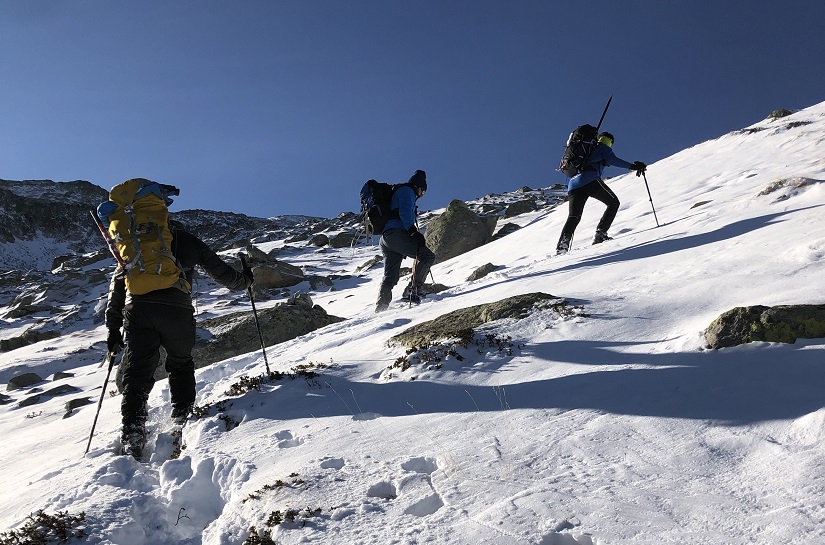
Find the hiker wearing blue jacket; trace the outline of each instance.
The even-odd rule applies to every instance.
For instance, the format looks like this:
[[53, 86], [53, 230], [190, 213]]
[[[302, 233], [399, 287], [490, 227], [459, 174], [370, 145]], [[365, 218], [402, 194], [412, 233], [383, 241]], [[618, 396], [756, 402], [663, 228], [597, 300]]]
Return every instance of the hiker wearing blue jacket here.
[[589, 197], [593, 197], [608, 206], [598, 224], [593, 244], [597, 244], [611, 239], [607, 233], [615, 217], [620, 205], [619, 199], [602, 179], [604, 167], [609, 165], [626, 168], [637, 172], [637, 176], [645, 171], [646, 165], [639, 161], [631, 163], [617, 157], [612, 150], [614, 138], [610, 132], [602, 132], [598, 137], [598, 143], [591, 154], [587, 164], [581, 172], [571, 178], [568, 183], [568, 195], [569, 209], [568, 218], [563, 228], [556, 250], [557, 255], [564, 254], [569, 251], [574, 232], [580, 221], [585, 204]]
[[381, 312], [387, 309], [392, 299], [392, 289], [399, 281], [401, 264], [405, 256], [415, 258], [412, 277], [402, 296], [405, 301], [418, 304], [421, 296], [420, 290], [437, 256], [427, 247], [424, 235], [418, 230], [416, 218], [416, 201], [424, 195], [427, 189], [426, 172], [417, 169], [409, 181], [396, 189], [393, 194], [390, 207], [394, 217], [387, 222], [382, 232], [380, 245], [384, 258], [384, 273], [375, 312]]

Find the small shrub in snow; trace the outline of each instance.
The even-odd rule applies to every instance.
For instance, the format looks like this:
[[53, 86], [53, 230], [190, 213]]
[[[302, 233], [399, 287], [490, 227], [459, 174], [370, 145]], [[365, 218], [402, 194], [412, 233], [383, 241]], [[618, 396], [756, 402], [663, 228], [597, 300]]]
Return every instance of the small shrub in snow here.
[[84, 527], [85, 521], [85, 511], [73, 516], [66, 511], [61, 511], [50, 515], [41, 510], [35, 514], [29, 515], [24, 526], [17, 530], [0, 533], [0, 545], [45, 545], [51, 543], [66, 543], [73, 538], [81, 538], [87, 536]]
[[259, 500], [264, 493], [280, 489], [286, 487], [292, 488], [305, 483], [305, 481], [298, 478], [298, 473], [293, 473], [289, 476], [292, 480], [288, 483], [280, 479], [276, 480], [275, 483], [265, 485], [261, 488], [250, 494], [241, 502], [245, 502], [251, 500]]
[[277, 545], [271, 538], [271, 530], [264, 530], [259, 534], [258, 530], [254, 526], [249, 528], [249, 535], [242, 545]]

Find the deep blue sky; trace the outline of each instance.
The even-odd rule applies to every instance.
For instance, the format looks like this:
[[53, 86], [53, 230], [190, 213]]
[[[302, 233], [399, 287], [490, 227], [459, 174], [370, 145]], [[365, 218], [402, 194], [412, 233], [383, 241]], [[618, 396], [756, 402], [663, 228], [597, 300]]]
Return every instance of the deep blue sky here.
[[[394, 183], [404, 181], [418, 168], [427, 170], [430, 189], [420, 204], [422, 210], [445, 206], [452, 198], [469, 199], [525, 186], [544, 187], [567, 180], [555, 170], [569, 132], [582, 122], [596, 123], [609, 96], [615, 96], [602, 128], [615, 134], [617, 156], [651, 163], [709, 138], [755, 123], [777, 108], [800, 109], [825, 100], [825, 3], [807, 1], [619, 1], [557, 2], [546, 0], [364, 0], [226, 1], [0, 0], [0, 179], [87, 180], [107, 188], [130, 177], [146, 177], [179, 186], [183, 192], [172, 209], [204, 208], [265, 216], [297, 213], [329, 217], [358, 209], [358, 189], [368, 177]], [[647, 176], [651, 185], [679, 182]]]

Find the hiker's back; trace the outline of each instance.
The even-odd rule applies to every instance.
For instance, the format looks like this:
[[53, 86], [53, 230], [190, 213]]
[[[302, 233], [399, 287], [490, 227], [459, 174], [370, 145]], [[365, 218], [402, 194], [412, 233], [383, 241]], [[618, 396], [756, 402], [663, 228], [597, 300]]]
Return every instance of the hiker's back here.
[[110, 190], [109, 199], [98, 207], [97, 213], [107, 230], [121, 259], [127, 288], [130, 294], [139, 295], [176, 286], [189, 293], [189, 285], [181, 276], [181, 270], [172, 252], [173, 236], [169, 226], [169, 214], [167, 202], [171, 202], [170, 195], [180, 194], [176, 187], [162, 185], [144, 178], [134, 178], [117, 185]]

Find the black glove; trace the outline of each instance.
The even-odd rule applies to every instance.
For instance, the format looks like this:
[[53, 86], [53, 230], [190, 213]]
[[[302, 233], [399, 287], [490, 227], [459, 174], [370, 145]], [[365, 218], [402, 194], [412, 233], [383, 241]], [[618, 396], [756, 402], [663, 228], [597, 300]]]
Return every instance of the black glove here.
[[248, 285], [251, 286], [254, 282], [254, 275], [252, 269], [249, 267], [244, 267], [241, 272], [243, 275], [248, 281]]
[[112, 354], [116, 354], [125, 346], [123, 340], [120, 328], [110, 328], [107, 338], [107, 347], [108, 351]]
[[411, 235], [411, 237], [418, 247], [426, 246], [426, 242], [425, 238], [423, 234], [417, 231]]
[[643, 162], [639, 161], [636, 161], [631, 165], [630, 170], [637, 171], [637, 176], [639, 176], [646, 171], [646, 166]]

